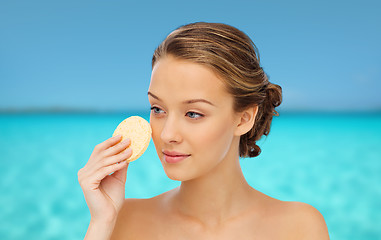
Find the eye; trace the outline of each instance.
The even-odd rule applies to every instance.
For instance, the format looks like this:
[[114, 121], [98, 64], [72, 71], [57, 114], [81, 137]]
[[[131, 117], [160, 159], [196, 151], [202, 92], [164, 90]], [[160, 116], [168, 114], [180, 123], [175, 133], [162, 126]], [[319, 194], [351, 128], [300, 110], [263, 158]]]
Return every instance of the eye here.
[[155, 114], [160, 114], [165, 112], [161, 109], [157, 107], [151, 107], [151, 111]]
[[187, 116], [192, 119], [198, 119], [204, 116], [204, 115], [194, 112], [187, 112], [186, 115]]

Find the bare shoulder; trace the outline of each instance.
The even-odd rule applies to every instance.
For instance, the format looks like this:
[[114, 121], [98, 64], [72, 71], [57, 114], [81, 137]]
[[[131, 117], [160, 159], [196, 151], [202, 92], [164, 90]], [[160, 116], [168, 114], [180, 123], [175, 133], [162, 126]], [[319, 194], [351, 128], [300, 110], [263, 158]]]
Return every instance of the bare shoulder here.
[[147, 226], [151, 226], [150, 230], [153, 231], [153, 227], [155, 222], [157, 222], [157, 218], [160, 214], [160, 201], [163, 196], [159, 195], [153, 198], [143, 199], [129, 198], [125, 200], [121, 210], [120, 211], [113, 231], [112, 238], [110, 238], [114, 240], [119, 239], [146, 239], [141, 235], [147, 232]]
[[121, 239], [126, 239], [127, 234], [131, 232], [130, 228], [133, 228], [132, 224], [135, 222], [131, 220], [135, 218], [137, 220], [142, 217], [141, 214], [137, 214], [140, 212], [143, 213], [145, 209], [144, 207], [146, 200], [144, 199], [125, 199], [123, 206], [118, 215], [118, 217], [113, 231], [112, 238], [110, 238], [114, 240]]
[[329, 235], [326, 223], [322, 214], [314, 207], [308, 204], [300, 202], [292, 202], [280, 201], [280, 208], [282, 208], [281, 212], [283, 213], [284, 218], [289, 224], [291, 230], [292, 239], [318, 240], [329, 239]]

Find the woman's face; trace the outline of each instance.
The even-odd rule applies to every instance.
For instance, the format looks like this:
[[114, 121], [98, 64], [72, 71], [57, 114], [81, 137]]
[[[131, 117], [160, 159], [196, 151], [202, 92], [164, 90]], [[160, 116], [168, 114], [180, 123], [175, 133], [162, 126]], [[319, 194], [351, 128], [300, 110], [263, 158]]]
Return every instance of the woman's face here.
[[[201, 176], [210, 171], [227, 158], [233, 145], [233, 139], [240, 138], [233, 133], [238, 123], [238, 118], [233, 109], [233, 98], [225, 89], [222, 81], [208, 67], [188, 61], [176, 59], [170, 55], [159, 60], [153, 68], [148, 94], [149, 101], [151, 105], [150, 123], [152, 127], [152, 137], [159, 157], [166, 173], [169, 178], [182, 181], [189, 180]], [[232, 155], [238, 157], [238, 151]]]

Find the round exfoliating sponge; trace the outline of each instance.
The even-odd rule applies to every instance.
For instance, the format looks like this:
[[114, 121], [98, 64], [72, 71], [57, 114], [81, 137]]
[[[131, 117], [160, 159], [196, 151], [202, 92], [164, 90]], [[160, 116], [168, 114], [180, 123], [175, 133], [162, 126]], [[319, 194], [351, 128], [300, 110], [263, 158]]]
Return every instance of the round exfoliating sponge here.
[[132, 149], [132, 153], [131, 157], [126, 160], [128, 162], [132, 162], [138, 158], [144, 153], [148, 146], [151, 138], [152, 130], [150, 124], [146, 120], [141, 117], [137, 116], [131, 116], [120, 123], [114, 131], [113, 136], [115, 136], [119, 134], [123, 136], [121, 141], [127, 138], [131, 140], [130, 148]]

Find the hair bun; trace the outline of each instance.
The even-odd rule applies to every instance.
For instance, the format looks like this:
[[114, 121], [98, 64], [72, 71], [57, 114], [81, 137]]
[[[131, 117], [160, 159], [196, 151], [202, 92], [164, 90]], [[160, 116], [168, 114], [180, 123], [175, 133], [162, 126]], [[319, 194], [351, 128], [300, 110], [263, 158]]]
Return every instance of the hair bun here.
[[282, 90], [279, 85], [268, 82], [265, 90], [266, 96], [263, 102], [259, 105], [259, 109], [253, 129], [253, 131], [246, 134], [242, 136], [240, 140], [242, 144], [240, 144], [240, 149], [242, 157], [254, 157], [258, 156], [261, 152], [260, 147], [256, 143], [263, 135], [267, 136], [269, 134], [272, 120], [273, 116], [277, 116], [278, 114], [275, 108], [281, 104], [282, 100]]
[[[282, 89], [279, 85], [275, 84], [269, 82], [266, 89], [266, 101], [268, 102], [269, 106], [272, 106], [272, 108], [276, 108], [277, 107], [281, 104], [282, 100]], [[279, 114], [274, 110], [276, 109], [271, 109], [271, 112], [273, 112], [275, 116]]]

